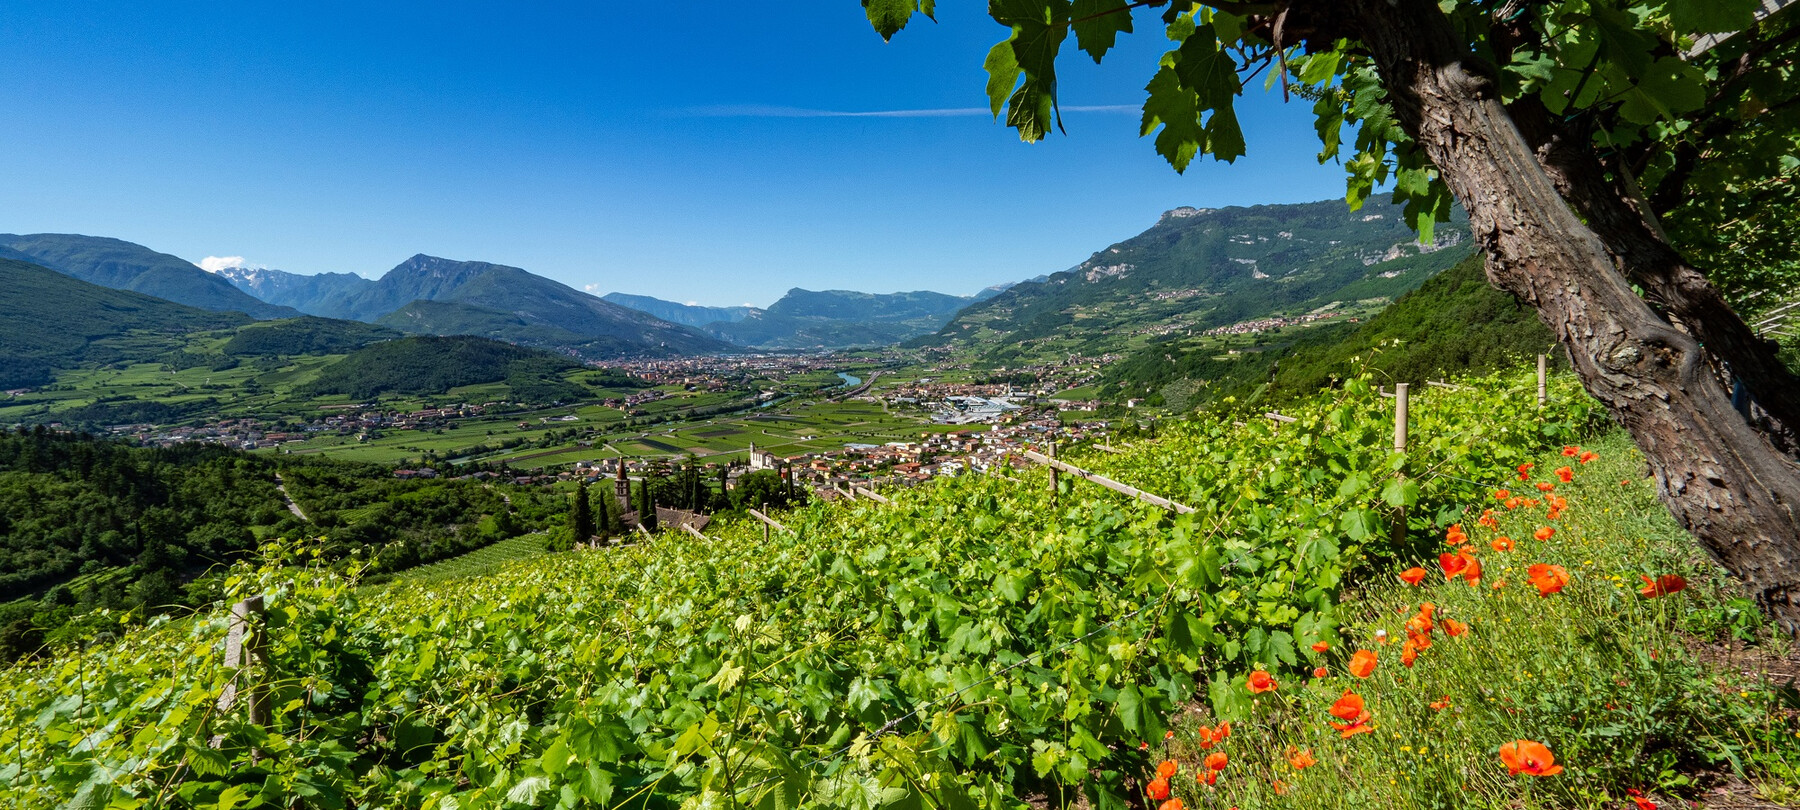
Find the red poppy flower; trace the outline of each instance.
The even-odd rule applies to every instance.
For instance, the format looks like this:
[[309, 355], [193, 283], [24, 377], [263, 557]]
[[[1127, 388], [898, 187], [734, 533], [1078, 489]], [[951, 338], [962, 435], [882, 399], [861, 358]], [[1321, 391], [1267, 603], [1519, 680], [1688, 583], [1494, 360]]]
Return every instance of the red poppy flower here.
[[1581, 463], [1585, 464], [1597, 459], [1598, 455], [1590, 451], [1584, 451], [1580, 456], [1578, 460]]
[[1157, 772], [1159, 777], [1165, 779], [1173, 777], [1178, 772], [1178, 764], [1171, 760], [1165, 760], [1158, 765]]
[[1461, 576], [1466, 569], [1471, 558], [1461, 552], [1454, 554], [1446, 552], [1439, 555], [1440, 567], [1446, 579], [1454, 579]]
[[1478, 521], [1478, 525], [1493, 529], [1498, 529], [1498, 521], [1492, 509], [1485, 509]]
[[1277, 683], [1267, 671], [1257, 670], [1249, 674], [1247, 678], [1247, 685], [1251, 694], [1258, 694], [1277, 690]]
[[1508, 489], [1498, 489], [1493, 494], [1493, 498], [1498, 501], [1503, 501], [1512, 496]]
[[1451, 704], [1450, 696], [1446, 695], [1440, 700], [1429, 703], [1429, 707], [1434, 710], [1439, 711], [1449, 707]]
[[1572, 483], [1573, 469], [1567, 466], [1559, 467], [1555, 472], [1556, 476], [1564, 483]]
[[1555, 486], [1553, 483], [1547, 482], [1539, 482], [1534, 485], [1537, 489], [1543, 492], [1550, 492], [1554, 490]]
[[1673, 574], [1659, 576], [1653, 580], [1649, 577], [1640, 575], [1640, 577], [1646, 585], [1638, 591], [1642, 596], [1652, 598], [1664, 596], [1678, 592], [1686, 588], [1688, 583], [1682, 576]]
[[1349, 672], [1360, 678], [1368, 678], [1377, 666], [1378, 654], [1369, 650], [1358, 650], [1351, 658], [1348, 665]]
[[1518, 466], [1519, 480], [1524, 481], [1529, 480], [1529, 472], [1535, 465], [1531, 463], [1526, 463]]
[[1204, 761], [1205, 767], [1210, 770], [1217, 771], [1223, 770], [1228, 765], [1228, 756], [1223, 752], [1215, 752], [1208, 755]]
[[1146, 793], [1151, 800], [1159, 801], [1168, 798], [1170, 794], [1170, 784], [1168, 779], [1163, 777], [1158, 777], [1150, 782], [1147, 786]]
[[1641, 790], [1634, 789], [1627, 789], [1628, 796], [1634, 804], [1637, 810], [1658, 810], [1658, 805], [1646, 797]]
[[1423, 635], [1428, 636], [1434, 628], [1433, 616], [1435, 612], [1435, 604], [1427, 602], [1422, 604], [1418, 613], [1407, 621], [1405, 628], [1409, 635]]
[[1468, 628], [1467, 624], [1456, 620], [1447, 618], [1442, 621], [1444, 631], [1447, 636], [1454, 637], [1460, 636], [1467, 632]]
[[1446, 543], [1450, 545], [1456, 545], [1464, 543], [1468, 540], [1466, 533], [1461, 524], [1453, 524], [1447, 529], [1446, 536]]
[[1571, 446], [1566, 446], [1562, 448], [1561, 454], [1566, 457], [1575, 457], [1580, 451], [1579, 447]]
[[1522, 498], [1516, 496], [1510, 497], [1504, 502], [1504, 506], [1510, 510], [1518, 508], [1523, 502]]
[[1215, 742], [1222, 743], [1229, 738], [1231, 731], [1231, 725], [1228, 721], [1220, 724], [1214, 731], [1214, 738]]
[[1371, 715], [1365, 708], [1363, 699], [1347, 689], [1329, 710], [1334, 717], [1349, 721], [1343, 725], [1332, 721], [1331, 726], [1340, 732], [1341, 737], [1346, 739], [1357, 734], [1370, 732], [1374, 729], [1369, 723]]
[[1416, 660], [1420, 649], [1414, 638], [1409, 638], [1403, 645], [1401, 658], [1401, 662], [1404, 667], [1411, 668], [1413, 664]]
[[1426, 577], [1427, 573], [1425, 569], [1415, 566], [1400, 573], [1399, 577], [1408, 584], [1414, 586], [1418, 586], [1422, 580]]
[[1326, 667], [1321, 666], [1314, 669], [1312, 674], [1314, 678], [1323, 678], [1328, 675], [1328, 671]]
[[1302, 770], [1316, 764], [1317, 760], [1312, 756], [1309, 749], [1297, 751], [1290, 747], [1287, 758], [1290, 766], [1296, 770]]
[[1513, 541], [1509, 538], [1504, 536], [1499, 536], [1489, 544], [1496, 551], [1511, 551], [1514, 547]]
[[1173, 798], [1165, 802], [1159, 806], [1158, 810], [1184, 810], [1185, 804], [1178, 798]]
[[1540, 563], [1528, 567], [1528, 574], [1530, 581], [1539, 591], [1541, 596], [1547, 596], [1560, 592], [1569, 584], [1570, 579], [1566, 571], [1561, 566]]
[[1498, 753], [1501, 760], [1508, 768], [1511, 775], [1525, 774], [1536, 777], [1555, 775], [1562, 772], [1563, 768], [1555, 763], [1553, 753], [1541, 743], [1522, 739], [1501, 745]]
[[1323, 653], [1327, 651], [1330, 646], [1328, 642], [1322, 641], [1313, 643], [1310, 647], [1313, 651], [1319, 653]]
[[1547, 527], [1541, 527], [1534, 532], [1534, 537], [1540, 541], [1546, 542], [1555, 535], [1555, 528]]

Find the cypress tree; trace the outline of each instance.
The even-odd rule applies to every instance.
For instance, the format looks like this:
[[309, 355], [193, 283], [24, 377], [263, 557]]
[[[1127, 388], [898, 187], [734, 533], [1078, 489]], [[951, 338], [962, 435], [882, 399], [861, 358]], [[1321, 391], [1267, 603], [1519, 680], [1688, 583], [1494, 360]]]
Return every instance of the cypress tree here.
[[657, 521], [654, 498], [650, 476], [646, 475], [642, 481], [640, 488], [641, 496], [639, 510], [639, 522], [645, 529], [653, 531], [657, 528]]
[[573, 509], [571, 515], [570, 524], [574, 543], [587, 542], [595, 533], [595, 526], [588, 495], [588, 491], [585, 481], [578, 482]]

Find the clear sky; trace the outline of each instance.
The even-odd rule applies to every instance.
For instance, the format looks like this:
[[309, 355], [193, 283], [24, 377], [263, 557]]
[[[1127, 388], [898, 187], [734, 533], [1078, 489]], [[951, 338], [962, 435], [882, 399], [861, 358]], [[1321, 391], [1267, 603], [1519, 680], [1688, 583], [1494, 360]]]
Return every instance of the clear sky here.
[[1251, 153], [1233, 165], [1200, 162], [1177, 176], [1137, 134], [1142, 89], [1167, 43], [1151, 16], [1099, 68], [1069, 45], [1060, 78], [1063, 105], [1099, 109], [1066, 113], [1068, 134], [1029, 146], [985, 113], [983, 56], [1005, 33], [974, 0], [939, 3], [938, 24], [921, 19], [886, 44], [869, 28], [856, 0], [799, 0], [767, 4], [439, 2], [6, 2], [0, 5], [0, 155], [0, 232], [70, 232], [119, 237], [198, 262], [212, 255], [295, 272], [348, 271], [374, 277], [416, 253], [515, 265], [600, 294], [614, 290], [709, 304], [769, 304], [790, 287], [971, 293], [986, 285], [1062, 270], [1151, 225], [1166, 208], [1308, 201], [1342, 196], [1342, 168], [1318, 165], [1308, 103], [1252, 88], [1240, 109]]

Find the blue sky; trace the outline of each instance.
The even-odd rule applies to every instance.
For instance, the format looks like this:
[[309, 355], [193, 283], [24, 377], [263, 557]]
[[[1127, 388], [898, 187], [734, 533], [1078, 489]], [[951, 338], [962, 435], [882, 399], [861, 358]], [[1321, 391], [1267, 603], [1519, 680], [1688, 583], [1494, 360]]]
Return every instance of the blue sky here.
[[[211, 255], [297, 272], [346, 271], [376, 276], [415, 253], [512, 264], [597, 293], [616, 290], [708, 304], [770, 303], [790, 287], [971, 293], [986, 285], [1062, 270], [1149, 226], [1166, 208], [1308, 201], [1342, 196], [1342, 169], [1318, 164], [1308, 104], [1252, 87], [1240, 109], [1251, 152], [1232, 166], [1204, 161], [1177, 176], [1136, 133], [1143, 88], [1167, 44], [1150, 14], [1101, 67], [1071, 50], [1059, 79], [1065, 106], [1111, 108], [1067, 113], [1067, 133], [1030, 146], [985, 114], [906, 114], [985, 107], [983, 55], [1006, 34], [976, 2], [939, 3], [938, 24], [921, 19], [886, 44], [867, 25], [856, 0], [798, 0], [750, 7], [667, 3], [87, 3], [10, 0], [0, 7], [0, 103], [7, 182], [0, 184], [0, 232], [73, 232], [120, 237], [197, 262]], [[887, 115], [818, 115], [817, 111], [899, 113]]]

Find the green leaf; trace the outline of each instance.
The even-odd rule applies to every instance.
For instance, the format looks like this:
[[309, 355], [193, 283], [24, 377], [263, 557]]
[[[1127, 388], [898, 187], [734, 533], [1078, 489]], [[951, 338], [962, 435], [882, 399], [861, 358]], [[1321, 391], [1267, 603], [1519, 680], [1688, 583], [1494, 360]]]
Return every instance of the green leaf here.
[[1411, 506], [1417, 503], [1419, 495], [1419, 485], [1415, 480], [1400, 478], [1392, 478], [1383, 489], [1381, 496], [1384, 502], [1393, 507]]
[[230, 760], [225, 753], [209, 746], [191, 742], [187, 745], [186, 762], [197, 774], [211, 777], [224, 776], [230, 772]]
[[884, 40], [889, 40], [896, 33], [904, 28], [915, 13], [922, 13], [932, 18], [934, 0], [909, 0], [861, 0], [866, 15], [872, 26]]
[[1755, 24], [1755, 12], [1760, 5], [1758, 0], [1669, 0], [1667, 7], [1672, 24], [1677, 32], [1698, 34], [1727, 33], [1743, 30]]
[[1702, 107], [1706, 98], [1706, 81], [1704, 73], [1692, 65], [1672, 57], [1662, 57], [1638, 75], [1637, 83], [1625, 96], [1619, 112], [1622, 117], [1638, 123], [1650, 123], [1660, 118], [1669, 118]]
[[1206, 135], [1199, 119], [1199, 112], [1194, 94], [1183, 85], [1172, 68], [1165, 65], [1159, 69], [1145, 88], [1148, 93], [1143, 108], [1140, 136], [1147, 135], [1161, 127], [1154, 141], [1156, 151], [1165, 158], [1178, 173], [1183, 172], [1194, 156], [1204, 148]]
[[1218, 107], [1210, 117], [1207, 124], [1211, 154], [1217, 159], [1230, 163], [1245, 154], [1246, 144], [1233, 108], [1228, 101], [1224, 106]]
[[1131, 13], [1120, 0], [1073, 0], [1070, 13], [1073, 28], [1080, 48], [1091, 56], [1096, 64], [1100, 63], [1104, 55], [1115, 43], [1117, 34], [1133, 32]]
[[987, 90], [992, 114], [997, 117], [1014, 91], [1022, 72], [1014, 55], [1011, 37], [991, 47], [983, 66], [989, 75]]
[[524, 779], [515, 785], [507, 792], [506, 797], [509, 802], [530, 805], [534, 805], [539, 794], [550, 787], [550, 780], [543, 776], [532, 776]]

